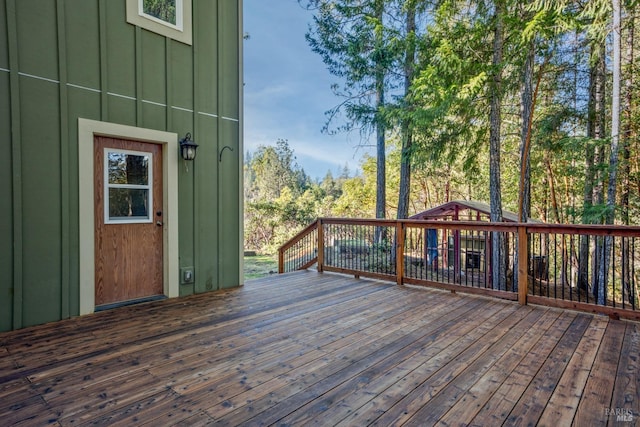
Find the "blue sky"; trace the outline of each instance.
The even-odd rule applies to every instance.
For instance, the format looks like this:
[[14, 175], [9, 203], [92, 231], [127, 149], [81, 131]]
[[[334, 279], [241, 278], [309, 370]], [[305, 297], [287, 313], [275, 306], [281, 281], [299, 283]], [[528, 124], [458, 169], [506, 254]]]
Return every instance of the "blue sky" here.
[[311, 51], [304, 37], [313, 15], [301, 7], [296, 0], [244, 0], [244, 31], [250, 35], [250, 39], [244, 41], [244, 150], [254, 152], [259, 145], [274, 145], [279, 138], [287, 139], [296, 156], [297, 162], [311, 178], [323, 178], [328, 170], [337, 176], [346, 163], [353, 175], [359, 167], [360, 161], [364, 153], [372, 150], [357, 147], [361, 144], [359, 133], [328, 136], [320, 132], [326, 121], [324, 113], [341, 101], [330, 89], [332, 83], [338, 83], [337, 78], [329, 74], [319, 55]]

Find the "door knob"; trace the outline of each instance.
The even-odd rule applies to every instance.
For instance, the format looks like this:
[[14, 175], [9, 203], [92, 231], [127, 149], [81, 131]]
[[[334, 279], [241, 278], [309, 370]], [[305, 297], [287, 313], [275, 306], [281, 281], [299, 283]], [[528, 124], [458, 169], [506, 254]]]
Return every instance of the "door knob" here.
[[163, 223], [161, 221], [157, 221], [156, 224], [158, 226], [163, 226]]

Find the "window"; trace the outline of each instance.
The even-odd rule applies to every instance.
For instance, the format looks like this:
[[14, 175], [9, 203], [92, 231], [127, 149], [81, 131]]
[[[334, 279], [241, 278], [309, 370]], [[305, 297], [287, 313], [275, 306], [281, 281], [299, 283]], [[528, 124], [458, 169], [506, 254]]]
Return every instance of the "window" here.
[[107, 148], [104, 153], [105, 213], [105, 224], [114, 223], [146, 223], [152, 221], [152, 189], [153, 176], [152, 165], [152, 153], [128, 151]]
[[127, 22], [176, 40], [191, 45], [192, 43], [192, 27], [191, 29], [192, 0], [127, 0]]
[[143, 16], [149, 19], [154, 20], [162, 24], [169, 25], [181, 30], [183, 29], [182, 10], [182, 0], [138, 0], [138, 13]]

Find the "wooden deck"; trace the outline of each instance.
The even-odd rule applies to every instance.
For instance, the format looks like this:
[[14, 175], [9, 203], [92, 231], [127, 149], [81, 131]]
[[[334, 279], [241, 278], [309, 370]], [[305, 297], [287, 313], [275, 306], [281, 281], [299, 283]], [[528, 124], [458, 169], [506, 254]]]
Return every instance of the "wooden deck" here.
[[341, 425], [345, 426], [434, 425], [539, 425], [558, 426], [639, 425], [640, 379], [640, 324], [575, 312], [534, 306], [520, 306], [513, 302], [434, 290], [418, 289], [312, 271], [292, 273], [249, 282], [243, 288], [127, 307], [61, 322], [0, 334], [0, 425], [174, 425]]

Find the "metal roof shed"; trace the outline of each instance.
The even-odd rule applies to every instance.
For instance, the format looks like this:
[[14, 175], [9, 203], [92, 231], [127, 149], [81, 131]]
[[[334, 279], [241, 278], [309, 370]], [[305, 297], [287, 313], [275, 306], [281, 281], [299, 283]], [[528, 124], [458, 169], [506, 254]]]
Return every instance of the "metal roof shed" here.
[[[487, 283], [491, 283], [491, 257], [492, 233], [487, 232], [448, 230], [444, 228], [440, 230], [432, 229], [426, 230], [424, 239], [425, 245], [424, 249], [426, 258], [433, 269], [452, 269], [457, 281], [460, 280], [461, 275], [472, 273], [486, 276]], [[410, 219], [421, 220], [475, 221], [490, 222], [490, 204], [478, 201], [455, 200], [432, 208], [411, 216]], [[519, 222], [517, 214], [503, 209], [502, 214], [503, 222]], [[541, 223], [541, 221], [529, 218], [527, 222]]]
[[[410, 219], [435, 220], [440, 219], [454, 220], [489, 221], [490, 213], [491, 212], [490, 205], [484, 202], [477, 201], [455, 200], [432, 208], [416, 214], [410, 217]], [[502, 214], [504, 222], [519, 222], [517, 214], [503, 209]], [[529, 218], [528, 222], [540, 223], [540, 221]]]

